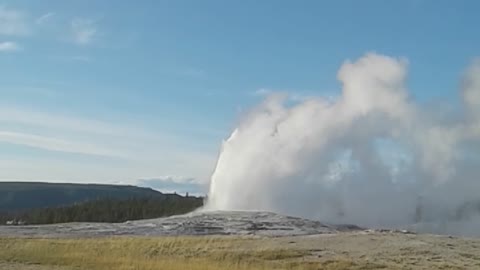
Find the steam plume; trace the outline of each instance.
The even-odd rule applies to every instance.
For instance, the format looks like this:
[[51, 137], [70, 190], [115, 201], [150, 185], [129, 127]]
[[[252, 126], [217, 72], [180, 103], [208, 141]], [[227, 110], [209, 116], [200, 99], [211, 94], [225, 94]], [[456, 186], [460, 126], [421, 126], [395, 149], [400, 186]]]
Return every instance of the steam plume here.
[[342, 94], [334, 101], [320, 97], [312, 98], [300, 103], [290, 104], [286, 95], [273, 93], [261, 104], [249, 113], [224, 143], [211, 182], [207, 208], [219, 210], [264, 210], [340, 223], [353, 223], [365, 226], [416, 226], [418, 230], [480, 234], [480, 163], [480, 62], [474, 62], [464, 76], [460, 93], [463, 106], [457, 112], [446, 117], [440, 117], [441, 111], [423, 109], [412, 101], [405, 86], [408, 64], [406, 60], [370, 53], [354, 62], [346, 61], [338, 71], [338, 79], [342, 85]]

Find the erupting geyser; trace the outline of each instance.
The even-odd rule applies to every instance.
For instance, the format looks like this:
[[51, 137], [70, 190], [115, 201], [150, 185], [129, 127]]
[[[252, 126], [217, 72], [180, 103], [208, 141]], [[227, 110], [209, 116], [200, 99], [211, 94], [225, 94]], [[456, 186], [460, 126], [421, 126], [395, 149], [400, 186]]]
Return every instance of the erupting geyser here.
[[480, 164], [480, 63], [476, 62], [468, 69], [463, 79], [461, 94], [463, 106], [453, 113], [446, 114], [440, 109], [426, 109], [415, 104], [410, 98], [406, 89], [407, 61], [371, 53], [354, 62], [347, 61], [339, 69], [338, 78], [342, 85], [342, 93], [337, 99], [312, 98], [292, 104], [286, 95], [273, 94], [246, 116], [228, 139], [223, 144], [216, 168], [211, 180], [207, 208], [218, 210], [264, 210], [317, 219], [329, 222], [353, 223], [364, 226], [402, 226], [414, 224], [424, 224], [430, 231], [441, 230], [480, 234]]

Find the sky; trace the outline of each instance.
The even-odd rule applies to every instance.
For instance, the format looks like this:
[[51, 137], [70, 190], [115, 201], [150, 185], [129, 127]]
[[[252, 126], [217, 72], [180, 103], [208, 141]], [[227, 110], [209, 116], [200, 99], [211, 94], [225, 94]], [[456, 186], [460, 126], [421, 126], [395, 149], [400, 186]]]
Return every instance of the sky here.
[[405, 58], [408, 62], [408, 88], [416, 102], [423, 104], [439, 103], [454, 107], [459, 102], [457, 92], [465, 68], [480, 54], [479, 1], [471, 0], [346, 1], [226, 0], [126, 1], [0, 0], [0, 181], [34, 181], [136, 184], [161, 189], [174, 189], [202, 193], [206, 192], [222, 143], [249, 108], [259, 103], [271, 92], [286, 92], [294, 101], [313, 96], [336, 97], [342, 88], [336, 78], [339, 67], [348, 59], [356, 59], [369, 52]]

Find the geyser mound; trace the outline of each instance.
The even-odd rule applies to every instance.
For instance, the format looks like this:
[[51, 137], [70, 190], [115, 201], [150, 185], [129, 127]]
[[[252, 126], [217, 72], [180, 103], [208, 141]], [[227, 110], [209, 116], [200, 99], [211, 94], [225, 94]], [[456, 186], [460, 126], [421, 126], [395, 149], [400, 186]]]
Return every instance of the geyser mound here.
[[407, 60], [370, 53], [354, 62], [348, 61], [343, 64], [337, 74], [342, 86], [341, 95], [333, 100], [320, 97], [293, 103], [284, 94], [274, 94], [245, 116], [233, 133], [223, 144], [216, 168], [211, 180], [207, 209], [220, 210], [261, 210], [316, 219], [333, 223], [348, 223], [371, 227], [386, 227], [409, 226], [413, 224], [444, 224], [450, 222], [459, 222], [474, 230], [468, 234], [480, 234], [480, 211], [480, 63], [475, 61], [465, 74], [460, 93], [462, 107], [447, 117], [441, 109], [427, 109], [416, 104], [410, 97], [405, 85], [407, 74]]
[[283, 236], [293, 236], [327, 234], [361, 231], [359, 227], [348, 225], [333, 225], [305, 219], [266, 212], [242, 211], [201, 211], [183, 215], [146, 220], [131, 221], [124, 223], [74, 223], [47, 225], [11, 226], [0, 226], [0, 236], [17, 237], [86, 237], [126, 235], [135, 236], [175, 236], [218, 235], [249, 235], [274, 237]]

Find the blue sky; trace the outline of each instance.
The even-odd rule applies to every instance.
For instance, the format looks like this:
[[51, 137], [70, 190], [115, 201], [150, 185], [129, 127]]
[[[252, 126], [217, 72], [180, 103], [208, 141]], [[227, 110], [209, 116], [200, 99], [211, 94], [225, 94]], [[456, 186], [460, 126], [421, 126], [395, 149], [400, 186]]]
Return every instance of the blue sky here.
[[143, 1], [48, 1], [0, 1], [0, 180], [37, 180], [63, 182], [139, 183], [161, 188], [162, 178], [169, 187], [174, 182], [205, 186], [214, 167], [222, 139], [228, 135], [244, 112], [262, 100], [263, 94], [272, 91], [284, 91], [298, 97], [339, 95], [340, 87], [336, 79], [337, 68], [347, 59], [356, 59], [368, 51], [407, 58], [409, 62], [409, 88], [415, 100], [422, 103], [438, 100], [455, 104], [461, 75], [467, 65], [480, 54], [479, 1], [410, 0], [406, 1], [310, 1], [254, 0], [236, 1], [213, 0]]

